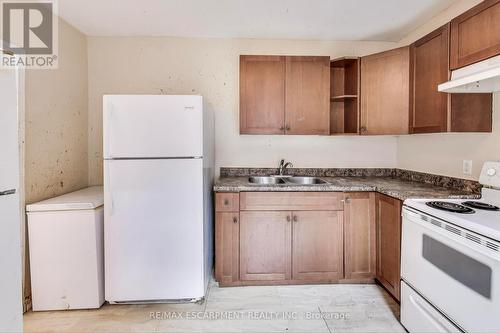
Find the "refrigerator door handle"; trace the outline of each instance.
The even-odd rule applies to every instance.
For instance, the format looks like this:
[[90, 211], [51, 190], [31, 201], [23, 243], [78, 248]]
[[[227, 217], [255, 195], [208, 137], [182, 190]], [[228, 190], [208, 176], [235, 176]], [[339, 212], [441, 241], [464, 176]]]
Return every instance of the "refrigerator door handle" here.
[[[108, 189], [106, 192], [109, 193], [110, 199], [110, 205], [109, 212], [109, 216], [112, 216], [114, 211], [114, 205], [113, 192], [111, 189], [111, 176], [109, 170], [106, 179], [107, 184], [106, 185]], [[107, 162], [110, 163], [111, 163], [111, 161]]]
[[107, 113], [106, 126], [106, 132], [104, 133], [107, 133], [106, 138], [106, 148], [105, 157], [111, 159], [111, 148], [112, 146], [111, 141], [112, 133], [111, 128], [112, 116], [113, 112], [112, 107], [110, 107]]

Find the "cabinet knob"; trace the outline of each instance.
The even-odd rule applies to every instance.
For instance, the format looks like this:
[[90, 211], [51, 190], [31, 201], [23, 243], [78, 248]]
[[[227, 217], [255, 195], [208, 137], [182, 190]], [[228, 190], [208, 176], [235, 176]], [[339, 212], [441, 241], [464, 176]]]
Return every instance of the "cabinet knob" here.
[[345, 198], [345, 201], [343, 201], [347, 204], [351, 203], [350, 202], [350, 198]]
[[288, 214], [286, 218], [288, 223], [289, 222], [291, 221], [291, 218]]
[[229, 200], [228, 199], [224, 199], [223, 204], [227, 206], [228, 204], [229, 206]]
[[293, 221], [296, 222], [298, 221], [298, 218], [295, 214], [293, 217]]
[[367, 128], [365, 126], [361, 126], [360, 128], [360, 132], [363, 133], [367, 132]]
[[284, 131], [285, 129], [284, 125], [283, 127], [282, 125], [279, 129], [280, 131]]
[[290, 126], [288, 125], [286, 125], [285, 130], [288, 131], [290, 130]]
[[237, 217], [233, 217], [233, 223], [235, 223], [235, 225], [238, 221]]

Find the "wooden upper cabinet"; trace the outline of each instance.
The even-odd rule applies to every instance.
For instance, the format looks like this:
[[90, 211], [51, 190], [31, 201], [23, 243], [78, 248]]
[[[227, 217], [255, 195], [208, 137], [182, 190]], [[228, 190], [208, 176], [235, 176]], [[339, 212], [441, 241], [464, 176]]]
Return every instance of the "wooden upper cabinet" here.
[[343, 278], [343, 211], [293, 211], [292, 279], [300, 280], [335, 281]]
[[450, 55], [451, 69], [456, 69], [500, 54], [500, 0], [486, 0], [455, 18], [451, 22], [451, 42]]
[[374, 279], [376, 272], [376, 227], [375, 204], [375, 193], [361, 192], [357, 193], [345, 193], [344, 223], [344, 251], [345, 279]]
[[332, 135], [355, 134], [359, 134], [359, 89], [360, 67], [360, 59], [356, 57], [345, 57], [336, 59], [330, 62], [330, 134]]
[[294, 135], [303, 134], [330, 135], [330, 111], [329, 107], [330, 93], [330, 61], [329, 57], [297, 56], [295, 57], [286, 57], [286, 81], [285, 85], [286, 89], [285, 98], [285, 133]]
[[285, 57], [281, 56], [240, 56], [240, 134], [284, 134], [285, 110]]
[[410, 133], [419, 133], [446, 132], [448, 120], [448, 94], [444, 93], [438, 92], [437, 86], [442, 83], [447, 81], [449, 76], [448, 56], [449, 36], [449, 25], [447, 24], [424, 37], [411, 45], [411, 58], [412, 102], [410, 106]]
[[409, 46], [367, 56], [361, 58], [361, 121], [360, 134], [367, 135], [378, 135], [387, 134], [391, 135], [408, 134], [409, 130], [409, 104], [410, 100], [409, 95], [409, 77], [410, 71]]
[[449, 23], [424, 37], [411, 45], [411, 93], [410, 116], [410, 133], [462, 132], [492, 132], [492, 94], [450, 94], [438, 92], [437, 87], [440, 83], [446, 82], [450, 78], [449, 61]]
[[450, 94], [450, 117], [449, 132], [492, 132], [493, 112], [493, 94], [489, 93], [467, 93], [465, 94]]
[[400, 297], [400, 264], [401, 256], [400, 252], [401, 248], [401, 215], [402, 203], [400, 200], [384, 195], [377, 195], [376, 205], [377, 217], [377, 279], [398, 301]]
[[241, 56], [240, 57], [240, 134], [292, 134], [328, 135], [330, 131], [330, 118], [329, 104], [330, 88], [329, 57], [301, 56]]

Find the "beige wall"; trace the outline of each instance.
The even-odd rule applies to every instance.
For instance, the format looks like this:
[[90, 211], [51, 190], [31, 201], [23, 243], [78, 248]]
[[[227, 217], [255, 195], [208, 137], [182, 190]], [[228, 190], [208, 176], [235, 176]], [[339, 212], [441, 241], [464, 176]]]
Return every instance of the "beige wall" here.
[[88, 37], [89, 76], [89, 180], [91, 184], [102, 184], [102, 95], [116, 93], [158, 94], [162, 91], [168, 94], [202, 94], [216, 114], [216, 166], [276, 166], [279, 158], [290, 159], [296, 167], [394, 167], [396, 163], [397, 138], [393, 137], [379, 137], [375, 138], [357, 137], [283, 136], [239, 136], [239, 54], [250, 54], [328, 55], [334, 57], [349, 55], [363, 55], [394, 47], [396, 43], [370, 42], [337, 42], [231, 39], [208, 39], [153, 37], [134, 38]]
[[[168, 94], [202, 94], [216, 113], [216, 166], [253, 166], [274, 167], [280, 158], [290, 159], [298, 167], [395, 167], [465, 178], [477, 179], [483, 160], [500, 159], [500, 121], [497, 114], [500, 107], [499, 94], [494, 97], [494, 134], [441, 134], [392, 137], [331, 137], [309, 136], [239, 136], [238, 91], [238, 54], [264, 54], [329, 55], [333, 57], [349, 55], [364, 55], [410, 43], [449, 21], [456, 16], [480, 2], [480, 0], [460, 0], [397, 43], [367, 42], [337, 42], [239, 39], [209, 39], [154, 37], [88, 37], [89, 119], [88, 147], [89, 180], [90, 184], [102, 184], [102, 94], [129, 93], [157, 94], [163, 91]], [[473, 176], [462, 175], [462, 163], [464, 159], [473, 161]]]
[[25, 108], [26, 126], [25, 130], [26, 148], [25, 172], [26, 202], [30, 203], [84, 187], [88, 184], [88, 177], [87, 122], [88, 118], [87, 97], [87, 47], [86, 36], [62, 20], [59, 20], [59, 68], [55, 70], [26, 70], [26, 93]]
[[[500, 92], [494, 95], [493, 119], [493, 134], [454, 134], [450, 133], [444, 134], [402, 136], [398, 138], [397, 152], [398, 160], [398, 167], [405, 169], [478, 180], [482, 165], [485, 160], [500, 160]], [[421, 37], [448, 22], [453, 18], [482, 1], [479, 0], [463, 0], [458, 2], [403, 39], [399, 44], [406, 45]], [[463, 160], [473, 160], [473, 176], [464, 175], [462, 171]]]

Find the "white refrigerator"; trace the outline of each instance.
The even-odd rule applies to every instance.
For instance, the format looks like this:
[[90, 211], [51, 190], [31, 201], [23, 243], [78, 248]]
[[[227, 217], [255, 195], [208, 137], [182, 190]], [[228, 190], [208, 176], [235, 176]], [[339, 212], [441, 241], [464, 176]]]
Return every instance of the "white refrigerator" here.
[[213, 231], [212, 190], [214, 174], [214, 147], [213, 116], [203, 105], [202, 96], [144, 95], [106, 95], [103, 99], [104, 148], [105, 258], [105, 299], [111, 303], [122, 303], [176, 301], [192, 301], [202, 299], [205, 295], [212, 268], [213, 258]]

